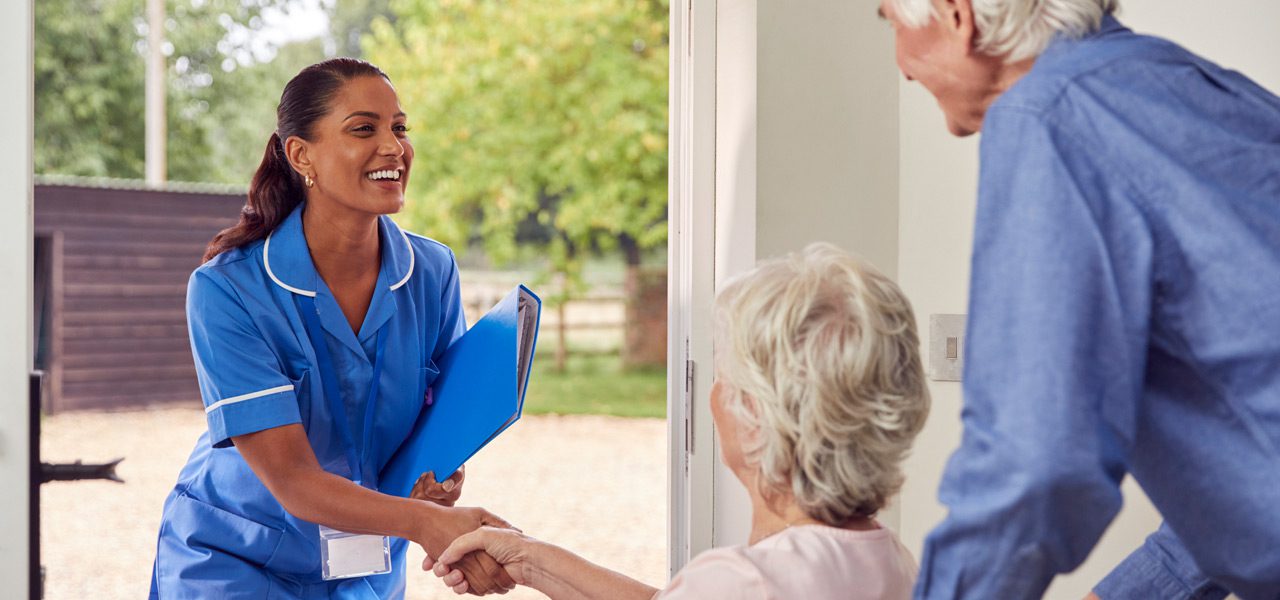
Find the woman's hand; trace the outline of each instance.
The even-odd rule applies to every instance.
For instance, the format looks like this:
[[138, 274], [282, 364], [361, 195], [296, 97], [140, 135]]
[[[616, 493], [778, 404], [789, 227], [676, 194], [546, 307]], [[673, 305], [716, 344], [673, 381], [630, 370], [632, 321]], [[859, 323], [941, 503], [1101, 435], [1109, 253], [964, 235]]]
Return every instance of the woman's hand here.
[[430, 569], [458, 594], [466, 593], [472, 589], [464, 572], [459, 569], [461, 561], [477, 552], [481, 552], [492, 557], [517, 584], [527, 584], [528, 580], [526, 569], [535, 541], [517, 530], [484, 527], [459, 537], [452, 542], [437, 560], [433, 561], [430, 556], [423, 562], [423, 569]]
[[432, 502], [444, 506], [453, 507], [460, 497], [462, 487], [465, 477], [465, 465], [461, 467], [442, 483], [436, 483], [433, 471], [426, 472], [418, 479], [410, 493], [410, 497], [414, 499]]
[[[415, 541], [422, 545], [429, 558], [441, 556], [445, 549], [458, 537], [485, 526], [509, 529], [514, 529], [508, 522], [481, 508], [475, 507], [443, 507], [432, 504], [422, 504], [429, 508], [429, 517], [425, 520]], [[484, 552], [474, 552], [457, 561], [457, 568], [465, 578], [470, 592], [476, 595], [492, 593], [504, 593], [515, 587], [515, 583], [498, 562]]]

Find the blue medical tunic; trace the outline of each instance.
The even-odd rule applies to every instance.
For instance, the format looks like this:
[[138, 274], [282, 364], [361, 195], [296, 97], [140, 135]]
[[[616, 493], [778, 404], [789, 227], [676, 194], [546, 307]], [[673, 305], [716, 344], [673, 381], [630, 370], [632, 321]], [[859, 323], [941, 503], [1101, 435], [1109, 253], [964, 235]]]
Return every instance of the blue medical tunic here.
[[[378, 330], [387, 328], [373, 431], [362, 468], [368, 486], [406, 437], [424, 402], [426, 390], [438, 374], [434, 360], [465, 330], [456, 263], [449, 247], [401, 230], [387, 216], [380, 219], [381, 266], [371, 304], [358, 334], [354, 332], [313, 265], [302, 228], [302, 204], [267, 238], [224, 253], [195, 270], [189, 282], [187, 313], [193, 353], [208, 424], [164, 506], [151, 594], [164, 598], [397, 598], [404, 595], [406, 540], [393, 538], [393, 573], [331, 582], [321, 581], [318, 525], [290, 516], [251, 470], [231, 441], [234, 436], [301, 422], [320, 464], [329, 472], [350, 478], [350, 470], [334, 418], [347, 418], [356, 443], [364, 447], [363, 424]], [[347, 413], [335, 416], [324, 398], [316, 361], [295, 296], [313, 294]]]

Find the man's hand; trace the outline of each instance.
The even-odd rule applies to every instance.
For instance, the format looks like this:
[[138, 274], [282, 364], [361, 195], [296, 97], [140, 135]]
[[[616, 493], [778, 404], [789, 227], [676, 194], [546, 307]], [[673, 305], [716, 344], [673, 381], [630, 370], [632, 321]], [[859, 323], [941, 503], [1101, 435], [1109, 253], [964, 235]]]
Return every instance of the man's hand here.
[[410, 497], [414, 499], [432, 502], [444, 506], [453, 507], [460, 497], [463, 483], [465, 479], [465, 464], [443, 482], [437, 484], [433, 472], [429, 471], [421, 475], [410, 492]]
[[430, 569], [459, 595], [472, 590], [464, 567], [468, 558], [478, 554], [491, 558], [501, 565], [506, 574], [517, 584], [528, 584], [526, 571], [534, 540], [516, 530], [484, 527], [456, 538], [434, 562], [430, 556], [423, 563], [423, 569]]

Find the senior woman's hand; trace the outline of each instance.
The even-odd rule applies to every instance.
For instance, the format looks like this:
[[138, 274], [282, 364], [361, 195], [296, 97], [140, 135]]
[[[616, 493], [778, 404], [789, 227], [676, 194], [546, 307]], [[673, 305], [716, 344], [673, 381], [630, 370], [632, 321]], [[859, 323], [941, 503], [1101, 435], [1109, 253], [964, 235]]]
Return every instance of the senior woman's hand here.
[[[412, 539], [421, 545], [429, 556], [441, 556], [457, 538], [484, 526], [503, 528], [514, 528], [501, 518], [481, 508], [475, 507], [444, 507], [429, 503], [420, 503], [420, 507], [430, 517], [421, 521], [421, 531]], [[488, 593], [505, 593], [517, 585], [499, 562], [483, 552], [473, 552], [459, 558], [455, 569], [469, 581], [467, 588], [472, 594], [481, 595]]]
[[465, 476], [465, 464], [443, 482], [437, 483], [432, 471], [426, 472], [418, 479], [410, 493], [410, 497], [414, 499], [433, 502], [445, 506], [453, 507], [460, 497]]
[[423, 562], [424, 570], [430, 569], [458, 594], [465, 593], [470, 589], [461, 571], [452, 567], [472, 552], [482, 551], [490, 556], [501, 565], [511, 579], [517, 584], [526, 585], [529, 581], [527, 570], [530, 553], [536, 541], [517, 530], [491, 527], [485, 526], [458, 537], [433, 561], [429, 555]]

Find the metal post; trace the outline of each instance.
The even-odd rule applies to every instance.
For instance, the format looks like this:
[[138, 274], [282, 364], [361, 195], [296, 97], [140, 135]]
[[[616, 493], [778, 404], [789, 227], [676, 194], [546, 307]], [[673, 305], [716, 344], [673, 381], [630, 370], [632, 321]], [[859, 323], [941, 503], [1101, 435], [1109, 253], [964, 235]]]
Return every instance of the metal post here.
[[43, 569], [41, 563], [40, 542], [40, 487], [42, 479], [42, 471], [40, 457], [40, 422], [44, 375], [39, 371], [33, 371], [30, 376], [28, 393], [30, 410], [29, 417], [29, 491], [29, 596], [30, 600], [43, 600]]
[[145, 96], [145, 178], [148, 185], [157, 186], [165, 182], [167, 170], [166, 159], [166, 60], [163, 52], [165, 19], [165, 0], [147, 0], [148, 35], [147, 46]]

